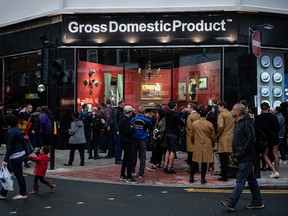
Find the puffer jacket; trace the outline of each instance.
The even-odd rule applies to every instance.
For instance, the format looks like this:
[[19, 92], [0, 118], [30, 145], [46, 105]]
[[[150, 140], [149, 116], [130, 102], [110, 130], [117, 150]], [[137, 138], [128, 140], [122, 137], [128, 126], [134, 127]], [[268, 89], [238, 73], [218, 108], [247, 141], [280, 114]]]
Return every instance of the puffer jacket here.
[[81, 120], [77, 119], [72, 122], [71, 121], [71, 125], [69, 131], [70, 138], [69, 139], [69, 144], [82, 144], [86, 143], [85, 133], [84, 130], [84, 124]]
[[31, 160], [36, 163], [34, 170], [34, 174], [38, 176], [45, 176], [48, 166], [49, 160], [50, 162], [50, 157], [47, 155], [43, 153], [40, 153], [37, 157], [31, 156], [27, 157]]
[[234, 127], [233, 142], [232, 144], [233, 154], [237, 159], [239, 162], [243, 162], [253, 160], [255, 159], [255, 132], [250, 118], [248, 117], [244, 117], [237, 121]]

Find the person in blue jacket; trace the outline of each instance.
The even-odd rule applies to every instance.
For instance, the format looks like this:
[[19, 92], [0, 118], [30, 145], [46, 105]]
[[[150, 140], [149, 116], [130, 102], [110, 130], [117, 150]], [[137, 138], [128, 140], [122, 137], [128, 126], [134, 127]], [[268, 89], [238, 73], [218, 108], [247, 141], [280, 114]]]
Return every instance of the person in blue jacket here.
[[144, 107], [140, 106], [138, 109], [139, 114], [131, 119], [131, 125], [132, 125], [134, 129], [133, 140], [133, 147], [132, 172], [135, 176], [135, 169], [137, 162], [137, 149], [139, 149], [139, 153], [140, 165], [138, 175], [141, 179], [144, 175], [145, 166], [146, 158], [146, 144], [148, 136], [148, 130], [153, 132], [153, 128], [151, 120], [147, 117], [145, 115], [146, 111]]

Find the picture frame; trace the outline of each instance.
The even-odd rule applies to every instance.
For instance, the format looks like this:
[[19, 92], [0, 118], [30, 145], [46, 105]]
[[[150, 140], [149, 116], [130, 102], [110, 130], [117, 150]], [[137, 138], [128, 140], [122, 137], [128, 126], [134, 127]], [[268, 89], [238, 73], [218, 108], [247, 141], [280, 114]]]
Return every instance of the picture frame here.
[[199, 89], [207, 89], [208, 88], [207, 84], [208, 86], [208, 77], [200, 77], [199, 80]]
[[141, 84], [141, 100], [162, 100], [161, 93], [162, 95], [162, 85], [158, 83], [154, 83], [156, 84]]
[[190, 77], [188, 81], [187, 96], [187, 101], [190, 102], [198, 102], [198, 98], [199, 84], [199, 78], [197, 77]]
[[179, 82], [178, 85], [178, 101], [186, 101], [187, 99], [187, 84], [184, 80], [183, 82]]

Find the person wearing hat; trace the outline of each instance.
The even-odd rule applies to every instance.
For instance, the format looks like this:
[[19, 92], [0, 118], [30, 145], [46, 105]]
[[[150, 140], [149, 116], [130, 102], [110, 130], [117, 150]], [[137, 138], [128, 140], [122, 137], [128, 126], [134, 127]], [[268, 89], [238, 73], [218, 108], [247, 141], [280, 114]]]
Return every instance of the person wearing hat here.
[[[132, 175], [132, 158], [133, 160], [132, 154], [133, 144], [133, 140], [132, 136], [134, 132], [134, 130], [130, 123], [131, 120], [133, 115], [133, 111], [136, 110], [130, 106], [125, 106], [124, 109], [124, 117], [120, 119], [119, 126], [119, 130], [120, 140], [124, 153], [123, 161], [121, 167], [121, 171], [120, 175], [119, 180], [125, 180], [129, 183], [136, 184], [138, 183], [134, 178]], [[127, 176], [125, 173], [126, 170]]]
[[141, 179], [144, 175], [146, 156], [146, 143], [148, 136], [147, 130], [153, 131], [153, 128], [151, 120], [147, 117], [145, 116], [146, 110], [143, 106], [139, 106], [138, 110], [139, 114], [131, 119], [131, 125], [132, 125], [134, 129], [133, 138], [133, 154], [132, 173], [136, 174], [135, 173], [135, 169], [137, 162], [137, 149], [139, 149], [139, 153], [140, 165], [138, 175]]
[[[276, 116], [272, 113], [270, 111], [270, 106], [267, 102], [263, 102], [261, 105], [261, 114], [257, 116], [256, 115], [255, 122], [254, 122], [257, 128], [264, 132], [266, 138], [268, 143], [263, 153], [263, 157], [267, 164], [270, 168], [272, 170], [272, 174], [268, 177], [273, 178], [279, 178], [280, 174], [279, 173], [279, 165], [278, 144], [278, 139], [280, 128], [280, 126]], [[269, 157], [269, 150], [272, 149], [272, 151], [274, 158], [274, 167]]]

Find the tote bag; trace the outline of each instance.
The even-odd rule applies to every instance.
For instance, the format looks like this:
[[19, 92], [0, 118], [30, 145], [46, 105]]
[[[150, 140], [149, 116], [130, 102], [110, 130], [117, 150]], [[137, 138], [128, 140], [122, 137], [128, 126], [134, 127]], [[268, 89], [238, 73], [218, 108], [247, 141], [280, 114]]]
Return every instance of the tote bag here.
[[13, 178], [9, 171], [8, 170], [6, 166], [2, 166], [0, 172], [0, 181], [2, 185], [5, 190], [13, 191], [14, 190], [13, 187]]
[[23, 137], [23, 144], [26, 155], [27, 156], [33, 153], [34, 152], [34, 148], [31, 143], [28, 137], [24, 136]]

